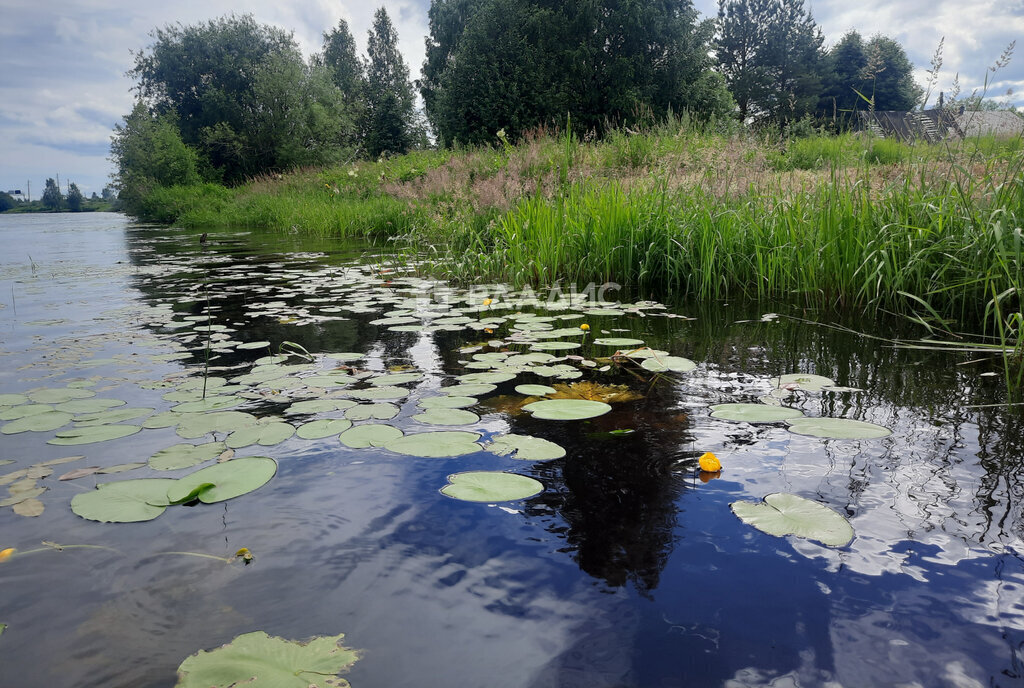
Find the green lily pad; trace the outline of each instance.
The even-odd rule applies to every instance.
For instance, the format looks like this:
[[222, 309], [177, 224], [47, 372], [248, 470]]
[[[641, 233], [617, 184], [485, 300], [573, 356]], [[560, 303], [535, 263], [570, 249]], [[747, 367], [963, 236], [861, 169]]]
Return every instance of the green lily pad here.
[[78, 415], [74, 419], [75, 427], [83, 427], [112, 424], [135, 419], [152, 414], [154, 410], [153, 408], [136, 407], [125, 407], [123, 408], [116, 408], [98, 412]]
[[85, 426], [57, 432], [55, 438], [48, 440], [47, 444], [62, 446], [69, 446], [109, 441], [132, 435], [140, 432], [142, 428], [136, 425], [107, 424], [105, 425]]
[[145, 419], [141, 424], [143, 428], [152, 429], [171, 427], [178, 425], [186, 418], [185, 414], [181, 414], [169, 411], [153, 415]]
[[835, 439], [874, 439], [888, 436], [892, 434], [891, 430], [882, 426], [866, 422], [841, 418], [801, 418], [788, 421], [790, 431], [796, 434]]
[[360, 404], [347, 409], [344, 417], [352, 421], [374, 420], [390, 420], [399, 414], [399, 407], [389, 403], [377, 403], [373, 404]]
[[490, 452], [501, 456], [512, 455], [513, 459], [536, 461], [551, 460], [561, 458], [566, 455], [565, 449], [557, 444], [544, 439], [530, 436], [511, 434], [494, 437], [490, 444], [485, 445], [485, 449]]
[[394, 400], [403, 398], [409, 394], [409, 390], [400, 387], [390, 386], [380, 386], [357, 390], [351, 390], [347, 392], [347, 395], [353, 398], [361, 400]]
[[76, 495], [71, 501], [71, 508], [74, 513], [85, 519], [104, 522], [136, 522], [150, 520], [160, 515], [170, 503], [167, 497], [167, 492], [177, 481], [172, 479], [147, 478], [100, 484], [96, 490]]
[[787, 493], [774, 493], [768, 495], [760, 502], [739, 501], [730, 504], [732, 511], [744, 522], [768, 534], [778, 536], [792, 535], [816, 541], [828, 546], [841, 547], [849, 543], [854, 537], [854, 532], [847, 519], [835, 511], [817, 502]]
[[93, 397], [96, 393], [88, 390], [72, 388], [48, 388], [27, 393], [28, 398], [35, 403], [42, 404], [56, 404], [78, 399], [83, 399]]
[[177, 434], [184, 439], [195, 439], [212, 432], [230, 433], [242, 428], [254, 425], [258, 422], [257, 418], [251, 414], [237, 411], [222, 411], [213, 413], [193, 414], [187, 414], [179, 423], [176, 429]]
[[477, 433], [460, 431], [437, 431], [404, 436], [388, 442], [384, 446], [387, 450], [406, 455], [430, 458], [442, 458], [459, 456], [474, 453], [483, 449], [476, 441], [481, 436]]
[[72, 414], [55, 411], [48, 411], [23, 417], [6, 424], [0, 427], [0, 434], [14, 434], [27, 431], [38, 432], [46, 432], [55, 430], [69, 423], [73, 418]]
[[797, 409], [763, 404], [745, 403], [731, 403], [712, 406], [711, 417], [736, 421], [743, 421], [753, 423], [768, 423], [784, 421], [802, 417], [803, 413]]
[[644, 345], [644, 341], [639, 339], [627, 338], [603, 337], [605, 338], [597, 338], [593, 340], [594, 344], [620, 347], [636, 347]]
[[351, 448], [381, 447], [394, 440], [403, 436], [403, 432], [396, 427], [384, 424], [374, 424], [370, 423], [354, 427], [342, 433], [339, 437], [341, 443]]
[[65, 402], [56, 405], [54, 410], [75, 414], [85, 414], [102, 412], [115, 407], [123, 406], [127, 403], [123, 400], [104, 398], [91, 398], [89, 399], [78, 399]]
[[641, 364], [641, 367], [651, 372], [687, 372], [696, 368], [696, 363], [686, 358], [674, 356], [665, 356], [663, 357], [652, 357], [644, 359]]
[[812, 374], [786, 374], [772, 380], [772, 384], [777, 388], [781, 388], [789, 386], [812, 392], [822, 391], [822, 388], [835, 386], [835, 381], [829, 378], [823, 376]]
[[530, 348], [531, 351], [561, 351], [572, 350], [580, 347], [581, 343], [575, 342], [549, 341], [531, 343]]
[[523, 384], [515, 387], [515, 392], [529, 396], [543, 396], [556, 393], [557, 390], [549, 386], [536, 384]]
[[467, 385], [472, 384], [498, 384], [512, 380], [517, 376], [513, 373], [497, 372], [479, 372], [477, 373], [469, 373], [458, 377], [459, 384]]
[[464, 408], [475, 405], [479, 402], [475, 397], [453, 396], [438, 396], [425, 398], [418, 400], [418, 406], [425, 409], [438, 408], [446, 408], [453, 409]]
[[554, 399], [552, 400], [544, 400], [527, 404], [522, 408], [528, 411], [536, 418], [551, 420], [581, 420], [600, 416], [612, 410], [610, 405], [602, 402], [573, 399]]
[[536, 480], [528, 477], [510, 473], [487, 471], [470, 471], [448, 475], [449, 484], [440, 489], [440, 493], [458, 500], [484, 503], [524, 499], [535, 495], [543, 491], [544, 485]]
[[149, 464], [151, 468], [159, 470], [173, 470], [191, 467], [217, 457], [228, 448], [224, 442], [211, 442], [203, 444], [195, 445], [187, 443], [177, 444], [159, 451], [149, 458]]
[[421, 413], [413, 415], [412, 418], [418, 422], [426, 424], [451, 426], [472, 424], [478, 422], [480, 419], [478, 415], [466, 410], [451, 408], [428, 408]]
[[398, 385], [419, 381], [424, 377], [421, 373], [391, 373], [376, 377], [370, 380], [370, 384], [375, 386]]
[[203, 413], [213, 411], [225, 410], [239, 405], [246, 400], [234, 395], [226, 395], [224, 396], [209, 396], [205, 399], [180, 403], [173, 407], [172, 411], [178, 413]]
[[26, 396], [21, 394], [6, 393], [4, 394], [0, 394], [0, 406], [14, 406], [27, 403], [30, 399]]
[[348, 409], [356, 405], [356, 402], [340, 399], [315, 399], [302, 401], [292, 403], [287, 410], [288, 413], [300, 413], [304, 414], [311, 413], [331, 412], [337, 410], [343, 410]]
[[320, 439], [340, 434], [352, 427], [352, 422], [347, 419], [324, 419], [308, 422], [298, 427], [296, 431], [296, 435], [301, 438], [310, 440], [315, 439]]
[[206, 467], [181, 478], [168, 488], [166, 495], [170, 503], [178, 503], [188, 498], [200, 487], [208, 484], [212, 486], [198, 491], [194, 496], [204, 503], [213, 503], [228, 500], [252, 492], [267, 483], [276, 474], [277, 462], [267, 457], [244, 457]]
[[239, 344], [235, 346], [235, 350], [251, 350], [267, 348], [271, 345], [269, 341], [252, 341]]
[[309, 688], [314, 685], [349, 687], [348, 682], [335, 676], [358, 660], [358, 653], [339, 644], [345, 635], [316, 637], [305, 643], [290, 641], [258, 631], [237, 636], [231, 643], [209, 652], [201, 651], [187, 658], [178, 668], [178, 681], [175, 688], [226, 688], [243, 685], [253, 688]]
[[272, 446], [280, 443], [290, 438], [295, 432], [295, 427], [288, 423], [280, 421], [269, 421], [261, 420], [256, 424], [241, 428], [228, 435], [225, 442], [229, 448], [239, 448], [255, 444], [263, 446]]
[[474, 397], [494, 391], [497, 387], [496, 385], [487, 383], [468, 383], [464, 384], [458, 384], [453, 386], [440, 388], [439, 392], [451, 396], [459, 396]]

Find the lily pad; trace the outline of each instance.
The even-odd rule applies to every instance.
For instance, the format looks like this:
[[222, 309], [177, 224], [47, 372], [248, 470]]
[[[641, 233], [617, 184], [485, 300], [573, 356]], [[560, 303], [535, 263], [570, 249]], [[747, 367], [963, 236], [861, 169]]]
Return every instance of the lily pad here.
[[151, 468], [159, 470], [173, 470], [191, 467], [212, 459], [220, 455], [228, 447], [222, 442], [211, 442], [203, 444], [195, 445], [187, 443], [177, 444], [159, 451], [149, 458], [149, 464]]
[[606, 337], [604, 338], [597, 338], [593, 340], [593, 344], [613, 346], [621, 348], [624, 347], [636, 347], [644, 345], [644, 341], [639, 339], [629, 338], [624, 338]]
[[0, 395], [0, 406], [14, 406], [27, 403], [30, 399], [26, 396], [21, 394], [5, 393]]
[[522, 408], [528, 411], [536, 418], [551, 420], [581, 420], [600, 416], [612, 410], [610, 405], [602, 402], [576, 399], [555, 399], [553, 400], [544, 400], [527, 404]]
[[298, 427], [295, 434], [302, 439], [320, 439], [340, 434], [352, 427], [352, 422], [347, 419], [324, 419], [308, 422]]
[[389, 403], [376, 403], [374, 404], [362, 404], [351, 407], [345, 413], [345, 417], [351, 421], [360, 421], [373, 419], [378, 420], [390, 420], [399, 414], [399, 407]]
[[263, 446], [272, 446], [280, 443], [290, 438], [295, 432], [295, 427], [288, 423], [280, 421], [268, 421], [262, 420], [256, 424], [241, 428], [229, 434], [225, 441], [227, 446], [235, 449], [255, 444]]
[[239, 405], [245, 401], [243, 398], [233, 395], [225, 395], [223, 396], [209, 396], [205, 399], [192, 401], [187, 401], [176, 405], [171, 411], [178, 413], [203, 413], [213, 411], [225, 410]]
[[69, 423], [73, 418], [72, 414], [55, 411], [50, 411], [22, 417], [0, 427], [0, 434], [14, 434], [27, 431], [44, 432], [55, 430]]
[[315, 399], [295, 402], [290, 405], [287, 410], [288, 413], [314, 413], [329, 412], [348, 409], [356, 405], [357, 403], [349, 400], [335, 399]]
[[823, 376], [812, 374], [786, 374], [772, 380], [772, 384], [777, 388], [798, 388], [806, 391], [815, 392], [821, 391], [825, 387], [830, 387], [835, 386], [835, 381], [829, 378]]
[[346, 446], [354, 448], [382, 447], [387, 443], [403, 436], [403, 432], [396, 427], [384, 424], [377, 424], [371, 423], [354, 427], [342, 433], [339, 437], [339, 441]]
[[439, 391], [443, 394], [451, 396], [462, 396], [473, 397], [494, 391], [498, 387], [494, 384], [486, 383], [465, 383], [447, 387], [442, 387]]
[[271, 345], [269, 341], [252, 341], [239, 344], [234, 348], [237, 350], [251, 350], [267, 348]]
[[75, 423], [75, 427], [83, 427], [112, 424], [135, 419], [152, 414], [154, 410], [153, 408], [138, 407], [126, 407], [122, 408], [115, 408], [93, 413], [78, 415], [74, 418]]
[[160, 515], [170, 503], [166, 493], [177, 481], [172, 479], [147, 478], [109, 483], [101, 483], [96, 490], [76, 495], [71, 502], [71, 508], [74, 513], [83, 518], [103, 522], [136, 522], [150, 520]]
[[849, 543], [854, 537], [854, 532], [847, 519], [835, 511], [817, 502], [790, 493], [774, 493], [768, 495], [760, 502], [737, 501], [729, 505], [732, 510], [742, 521], [768, 534], [778, 536], [792, 535], [816, 541], [828, 546], [841, 547]]
[[641, 364], [641, 367], [651, 372], [687, 372], [696, 368], [696, 363], [686, 358], [674, 356], [665, 356], [663, 357], [652, 357], [644, 359]]
[[125, 437], [138, 433], [142, 428], [136, 425], [128, 425], [111, 424], [107, 425], [86, 426], [57, 432], [55, 438], [48, 440], [47, 444], [62, 446], [70, 446], [108, 441]]
[[557, 390], [552, 387], [546, 385], [532, 384], [523, 384], [515, 387], [515, 392], [529, 396], [543, 396], [556, 393]]
[[339, 644], [345, 635], [316, 637], [305, 643], [290, 641], [258, 631], [237, 636], [231, 643], [209, 652], [201, 651], [187, 658], [178, 668], [178, 681], [175, 688], [225, 688], [243, 685], [253, 688], [308, 688], [313, 685], [348, 686], [348, 682], [334, 676], [357, 661], [358, 653]]
[[[251, 492], [266, 484], [276, 474], [277, 462], [267, 457], [244, 457], [206, 467], [179, 479], [167, 490], [167, 499], [172, 503], [179, 503], [193, 495], [204, 503], [213, 503], [228, 500]], [[205, 484], [210, 486], [202, 489]]]
[[83, 399], [93, 397], [96, 393], [88, 390], [73, 388], [46, 388], [27, 393], [28, 398], [35, 403], [42, 404], [56, 404], [78, 399]]
[[347, 391], [349, 397], [361, 400], [394, 400], [403, 398], [409, 394], [409, 390], [400, 387], [392, 386], [382, 386], [364, 389]]
[[711, 417], [736, 421], [743, 421], [753, 423], [766, 423], [779, 422], [802, 417], [803, 413], [797, 409], [763, 404], [747, 403], [731, 403], [712, 406]]
[[466, 410], [451, 408], [429, 408], [422, 412], [411, 417], [418, 422], [425, 424], [451, 426], [472, 424], [478, 422], [480, 419], [478, 415]]
[[857, 420], [840, 418], [801, 418], [788, 421], [790, 431], [796, 434], [835, 439], [872, 439], [890, 436], [893, 432], [883, 426]]
[[544, 488], [543, 484], [534, 479], [516, 474], [490, 471], [470, 471], [448, 475], [449, 484], [440, 489], [440, 493], [458, 500], [484, 503], [524, 499], [542, 492]]
[[65, 402], [56, 405], [54, 410], [75, 414], [98, 413], [114, 407], [124, 406], [127, 403], [123, 400], [96, 397], [98, 398], [78, 399]]
[[406, 455], [430, 458], [442, 458], [459, 456], [474, 453], [483, 449], [476, 441], [481, 436], [477, 433], [460, 431], [436, 431], [404, 436], [391, 441], [384, 445], [387, 450]]
[[475, 397], [452, 396], [439, 396], [423, 398], [418, 401], [418, 405], [422, 408], [426, 409], [437, 408], [446, 408], [451, 409], [464, 408], [475, 405], [479, 402]]
[[371, 379], [370, 383], [375, 386], [396, 385], [404, 384], [421, 380], [424, 376], [420, 373], [388, 373]]
[[213, 413], [193, 414], [188, 414], [181, 420], [176, 429], [176, 433], [181, 437], [187, 439], [195, 439], [212, 432], [230, 433], [242, 428], [256, 424], [259, 420], [251, 414], [238, 411], [222, 411]]
[[564, 351], [578, 348], [582, 345], [577, 342], [549, 341], [543, 342], [536, 342], [530, 345], [530, 349], [533, 351]]
[[511, 455], [513, 459], [536, 461], [551, 460], [561, 458], [566, 455], [565, 449], [557, 444], [541, 438], [514, 434], [508, 434], [495, 437], [491, 443], [485, 446], [486, 451], [502, 456]]

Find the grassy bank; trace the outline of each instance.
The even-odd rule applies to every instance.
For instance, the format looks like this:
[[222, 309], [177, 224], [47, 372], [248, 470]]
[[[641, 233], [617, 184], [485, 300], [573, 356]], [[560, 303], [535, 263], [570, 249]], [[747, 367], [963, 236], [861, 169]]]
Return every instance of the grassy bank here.
[[497, 140], [494, 147], [453, 152], [425, 151], [381, 161], [258, 179], [236, 190], [212, 186], [161, 189], [150, 197], [154, 218], [195, 226], [222, 225], [277, 228], [323, 235], [405, 239], [405, 245], [434, 257], [436, 272], [458, 281], [500, 279], [515, 283], [614, 281], [649, 294], [714, 299], [743, 297], [796, 299], [807, 304], [882, 308], [918, 317], [937, 333], [963, 329], [1020, 348], [1024, 198], [1024, 157], [1020, 139], [967, 141], [956, 145], [913, 145], [848, 135], [779, 141], [702, 131], [678, 120], [651, 131], [618, 133], [598, 142], [582, 142], [571, 136], [538, 134], [515, 148]]

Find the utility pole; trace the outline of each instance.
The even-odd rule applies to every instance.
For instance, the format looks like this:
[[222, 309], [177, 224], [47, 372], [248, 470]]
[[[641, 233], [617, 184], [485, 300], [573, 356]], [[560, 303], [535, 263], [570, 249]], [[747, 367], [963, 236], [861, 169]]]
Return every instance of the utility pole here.
[[30, 180], [27, 180], [26, 184], [27, 188], [27, 196], [28, 202], [31, 202], [31, 187]]

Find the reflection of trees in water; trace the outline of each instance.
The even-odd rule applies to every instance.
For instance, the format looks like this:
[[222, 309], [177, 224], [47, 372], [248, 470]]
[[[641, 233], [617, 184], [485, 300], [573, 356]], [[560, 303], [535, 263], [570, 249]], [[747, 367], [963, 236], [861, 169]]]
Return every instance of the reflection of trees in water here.
[[[684, 478], [672, 470], [677, 460], [695, 453], [683, 450], [689, 444], [687, 419], [684, 413], [667, 411], [673, 405], [670, 385], [659, 385], [646, 399], [621, 405], [612, 412], [584, 424], [545, 430], [532, 420], [513, 421], [513, 430], [524, 434], [543, 435], [562, 444], [570, 451], [566, 459], [539, 469], [547, 490], [529, 502], [527, 514], [543, 517], [554, 511], [560, 518], [549, 523], [548, 529], [566, 539], [568, 550], [582, 570], [616, 588], [631, 582], [643, 594], [654, 590], [673, 546], [677, 526], [678, 498], [685, 489]], [[620, 428], [636, 429], [631, 435], [612, 436], [605, 433]]]

